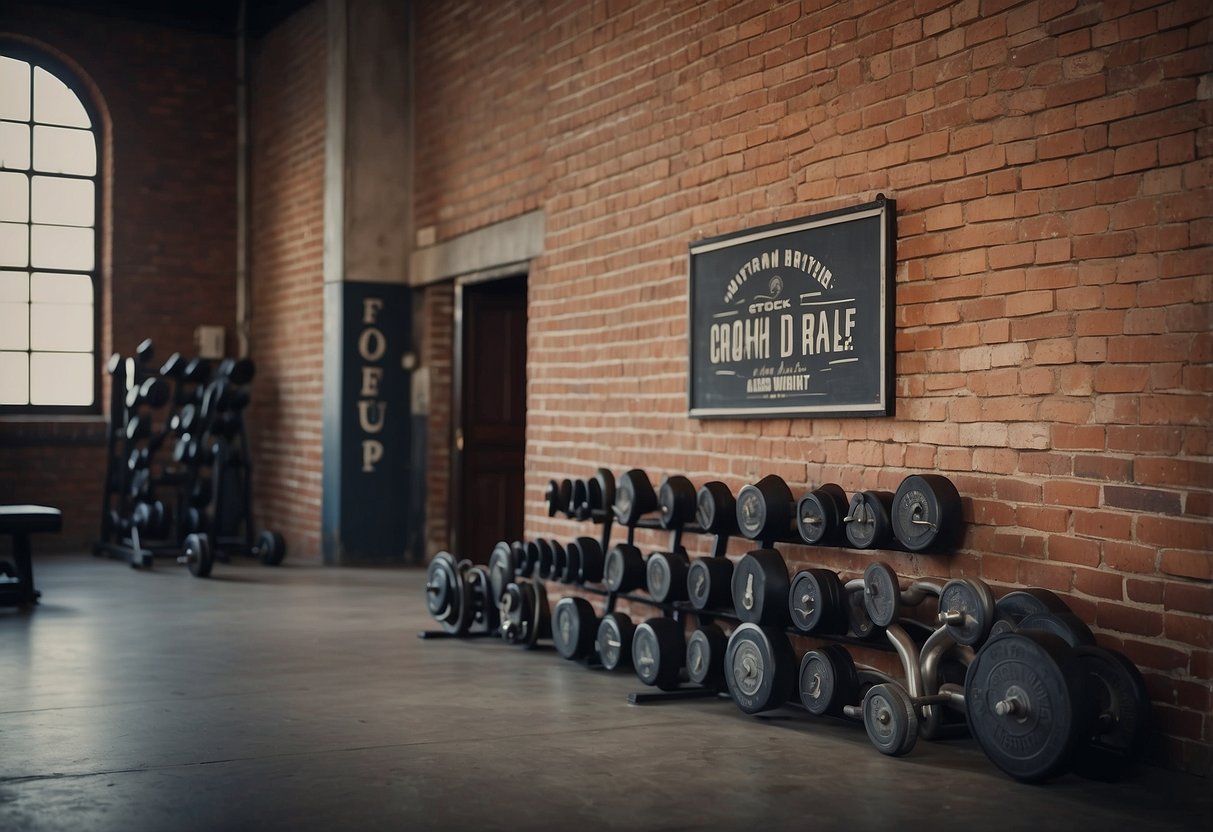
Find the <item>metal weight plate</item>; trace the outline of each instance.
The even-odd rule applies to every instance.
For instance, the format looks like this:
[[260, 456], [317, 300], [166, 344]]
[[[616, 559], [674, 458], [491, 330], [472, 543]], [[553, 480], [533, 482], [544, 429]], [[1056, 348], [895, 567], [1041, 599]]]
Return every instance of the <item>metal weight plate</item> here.
[[719, 688], [724, 680], [724, 656], [727, 649], [728, 638], [720, 627], [714, 624], [703, 624], [694, 630], [687, 639], [687, 649], [686, 664], [689, 680], [693, 683], [708, 687]]
[[864, 591], [860, 589], [847, 592], [848, 631], [854, 638], [863, 639], [871, 637], [877, 632], [877, 628], [866, 608]]
[[538, 581], [531, 581], [528, 586], [531, 597], [532, 618], [525, 642], [525, 646], [529, 649], [534, 648], [541, 638], [550, 638], [552, 634], [550, 612], [546, 591], [542, 583]]
[[726, 557], [707, 557], [696, 559], [691, 563], [687, 573], [687, 593], [692, 604], [697, 610], [701, 610], [732, 607], [733, 603], [731, 582], [734, 569], [734, 563]]
[[998, 768], [1017, 779], [1031, 783], [1064, 773], [1089, 721], [1081, 714], [1085, 700], [1085, 671], [1070, 647], [1056, 635], [1043, 632], [1015, 632], [990, 640], [978, 651], [965, 676], [965, 703], [970, 729], [979, 746]]
[[760, 549], [748, 553], [739, 560], [734, 569], [731, 585], [735, 613], [742, 622], [767, 624], [773, 626], [786, 626], [789, 622], [787, 598], [791, 586], [786, 565], [780, 552], [770, 549]]
[[901, 756], [911, 751], [918, 737], [918, 716], [908, 693], [898, 684], [877, 684], [869, 689], [863, 699], [863, 721], [870, 741], [882, 753], [892, 756]]
[[536, 570], [536, 574], [543, 579], [548, 579], [552, 577], [554, 554], [550, 541], [544, 538], [537, 538], [534, 542], [537, 553]]
[[613, 612], [605, 615], [599, 623], [596, 640], [596, 646], [601, 663], [606, 670], [627, 669], [632, 668], [632, 644], [635, 630], [635, 626], [629, 617], [621, 613]]
[[783, 537], [791, 529], [794, 498], [785, 481], [777, 475], [768, 475], [754, 484], [744, 486], [737, 495], [736, 514], [738, 527], [742, 535], [750, 539], [770, 540]]
[[653, 599], [661, 603], [670, 603], [687, 599], [687, 578], [690, 562], [685, 550], [671, 552], [653, 552], [646, 561], [646, 589]]
[[508, 644], [525, 645], [533, 625], [532, 596], [529, 590], [529, 582], [510, 582], [503, 593], [500, 608], [501, 619], [500, 630], [503, 638]]
[[678, 687], [680, 673], [685, 662], [686, 650], [682, 624], [672, 619], [659, 617], [649, 619], [636, 627], [632, 642], [632, 659], [637, 676], [645, 684], [664, 690], [672, 690]]
[[736, 501], [727, 485], [718, 481], [712, 481], [701, 486], [696, 495], [696, 522], [703, 530], [719, 535], [731, 535], [737, 533], [736, 514]]
[[1036, 613], [1055, 613], [1072, 612], [1068, 605], [1052, 591], [1042, 588], [1027, 588], [1010, 592], [998, 600], [995, 605], [996, 618], [1000, 620], [1008, 620], [1016, 624], [1026, 616]]
[[490, 555], [488, 564], [490, 597], [494, 604], [499, 604], [504, 594], [505, 588], [514, 578], [516, 572], [515, 553], [508, 541], [500, 541], [495, 546]]
[[646, 565], [642, 554], [635, 546], [619, 542], [606, 553], [604, 564], [604, 582], [608, 590], [615, 592], [629, 592], [645, 585], [646, 577]]
[[1049, 632], [1062, 638], [1070, 647], [1091, 646], [1096, 644], [1094, 636], [1087, 624], [1070, 611], [1059, 613], [1036, 613], [1021, 619], [1017, 626], [1017, 631], [1038, 631]]
[[566, 660], [577, 660], [589, 655], [593, 649], [597, 633], [598, 624], [593, 607], [588, 600], [580, 597], [565, 597], [558, 601], [552, 611], [552, 635], [557, 652]]
[[856, 548], [865, 549], [886, 547], [892, 539], [891, 515], [893, 496], [891, 492], [875, 491], [864, 491], [854, 495], [850, 502], [847, 515], [844, 519], [847, 540]]
[[1078, 748], [1072, 762], [1072, 770], [1081, 776], [1105, 782], [1116, 782], [1131, 770], [1144, 751], [1150, 732], [1151, 707], [1148, 692], [1140, 672], [1129, 659], [1117, 651], [1094, 646], [1080, 646], [1075, 652], [1081, 667], [1085, 670], [1087, 678], [1088, 710], [1092, 715], [1089, 739]]
[[846, 632], [848, 624], [844, 587], [837, 574], [831, 570], [815, 568], [798, 572], [792, 579], [788, 599], [789, 612], [792, 624], [801, 631], [829, 634], [842, 634]]
[[660, 485], [658, 493], [658, 501], [662, 527], [668, 529], [679, 528], [691, 522], [695, 517], [697, 510], [697, 491], [689, 479], [680, 475], [673, 475], [665, 478]]
[[574, 578], [575, 582], [579, 584], [592, 583], [600, 583], [603, 579], [605, 557], [599, 541], [591, 537], [578, 537], [568, 546], [568, 552], [571, 560], [573, 550], [577, 551], [578, 572]]
[[489, 570], [486, 566], [478, 565], [468, 570], [467, 575], [471, 599], [471, 608], [473, 623], [480, 625], [488, 632], [495, 632], [500, 624], [500, 612], [496, 602], [492, 595], [491, 578]]
[[743, 712], [754, 714], [781, 706], [793, 695], [796, 681], [796, 668], [795, 657], [786, 634], [782, 631], [771, 627], [764, 628], [752, 623], [742, 623], [730, 636], [725, 653], [725, 678], [730, 695]]
[[955, 486], [947, 477], [937, 474], [910, 475], [902, 481], [894, 495], [892, 517], [894, 536], [908, 549], [915, 552], [948, 548], [961, 524], [961, 499]]
[[210, 576], [213, 566], [213, 554], [209, 542], [209, 537], [204, 533], [195, 533], [186, 536], [183, 547], [184, 559], [191, 574], [200, 578]]
[[444, 551], [437, 553], [427, 566], [425, 590], [427, 609], [432, 617], [440, 621], [446, 617], [455, 594], [455, 586], [458, 580], [456, 563], [452, 555]]
[[970, 646], [979, 646], [988, 638], [994, 622], [994, 598], [989, 586], [979, 579], [953, 579], [945, 584], [939, 596], [938, 609], [938, 622], [945, 626], [949, 634], [957, 643]]
[[658, 500], [646, 473], [639, 469], [631, 469], [623, 474], [617, 485], [615, 493], [614, 510], [617, 521], [624, 525], [633, 526], [646, 514], [658, 509]]
[[797, 529], [802, 539], [809, 544], [818, 544], [836, 541], [843, 536], [844, 524], [843, 519], [847, 514], [847, 498], [842, 488], [835, 483], [827, 483], [803, 496], [797, 505]]
[[876, 560], [865, 568], [863, 598], [864, 606], [875, 625], [886, 628], [897, 619], [901, 610], [900, 587], [898, 577], [890, 565]]
[[282, 563], [286, 554], [286, 544], [284, 538], [279, 532], [271, 530], [263, 530], [259, 535], [256, 546], [261, 564], [269, 566], [276, 566]]
[[800, 699], [806, 710], [816, 715], [841, 714], [843, 707], [859, 701], [859, 682], [854, 662], [849, 653], [840, 645], [835, 644], [806, 652], [801, 661], [799, 671], [799, 683]]

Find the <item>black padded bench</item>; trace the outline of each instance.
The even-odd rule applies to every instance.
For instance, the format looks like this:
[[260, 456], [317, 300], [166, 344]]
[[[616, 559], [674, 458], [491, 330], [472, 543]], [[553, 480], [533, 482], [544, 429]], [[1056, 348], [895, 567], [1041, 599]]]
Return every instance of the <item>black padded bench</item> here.
[[58, 533], [62, 527], [61, 511], [57, 508], [35, 505], [0, 505], [0, 535], [11, 535], [13, 539], [13, 562], [0, 561], [0, 606], [29, 606], [37, 603], [41, 593], [35, 589], [31, 556], [30, 535], [36, 533]]

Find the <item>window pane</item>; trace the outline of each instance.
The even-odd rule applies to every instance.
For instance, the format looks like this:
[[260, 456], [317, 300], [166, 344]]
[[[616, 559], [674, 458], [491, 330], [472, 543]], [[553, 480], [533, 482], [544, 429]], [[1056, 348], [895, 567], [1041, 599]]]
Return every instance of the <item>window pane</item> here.
[[92, 280], [89, 275], [33, 273], [30, 289], [30, 299], [36, 303], [87, 304], [91, 309], [94, 299]]
[[28, 265], [29, 259], [29, 226], [22, 224], [0, 223], [0, 265], [24, 267]]
[[93, 358], [91, 353], [32, 353], [30, 357], [30, 403], [36, 405], [89, 405], [93, 403]]
[[0, 168], [26, 170], [30, 165], [30, 130], [27, 125], [4, 122], [0, 122]]
[[25, 302], [29, 301], [28, 275], [24, 272], [0, 271], [0, 302]]
[[34, 168], [39, 171], [90, 176], [96, 174], [96, 151], [94, 137], [91, 131], [53, 127], [35, 126], [33, 134]]
[[35, 302], [28, 307], [30, 318], [30, 348], [36, 350], [87, 352], [93, 348], [93, 309], [91, 305], [71, 304], [48, 304]]
[[29, 348], [29, 314], [30, 306], [26, 303], [18, 303], [0, 302], [0, 349], [9, 350], [25, 350]]
[[94, 268], [94, 234], [92, 228], [77, 228], [53, 226], [35, 225], [30, 227], [31, 237], [30, 261], [32, 266], [42, 268], [88, 271]]
[[0, 405], [25, 405], [29, 403], [28, 396], [28, 388], [29, 374], [27, 353], [0, 352]]
[[92, 123], [77, 95], [59, 79], [39, 66], [34, 73], [34, 122], [89, 128]]
[[25, 222], [29, 221], [29, 186], [28, 177], [22, 173], [14, 173], [0, 172], [0, 221]]
[[30, 65], [26, 62], [6, 57], [0, 57], [0, 118], [28, 121], [30, 117], [29, 105], [30, 87]]
[[95, 221], [94, 183], [88, 180], [35, 176], [32, 182], [32, 222], [80, 226], [92, 226]]

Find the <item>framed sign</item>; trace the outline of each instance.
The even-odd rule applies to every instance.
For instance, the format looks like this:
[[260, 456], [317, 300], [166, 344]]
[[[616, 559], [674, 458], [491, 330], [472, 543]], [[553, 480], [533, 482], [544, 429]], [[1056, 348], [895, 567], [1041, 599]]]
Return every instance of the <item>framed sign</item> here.
[[689, 415], [698, 418], [850, 416], [892, 415], [893, 408], [893, 307], [895, 259], [895, 201], [881, 197], [868, 204], [696, 242], [690, 246], [689, 333]]

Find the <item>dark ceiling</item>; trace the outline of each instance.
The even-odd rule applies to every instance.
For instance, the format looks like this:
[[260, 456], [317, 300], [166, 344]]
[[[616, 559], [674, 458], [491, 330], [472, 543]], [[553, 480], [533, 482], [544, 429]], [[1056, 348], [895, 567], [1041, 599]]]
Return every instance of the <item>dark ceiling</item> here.
[[[135, 20], [182, 28], [219, 34], [234, 34], [237, 27], [241, 0], [47, 0], [44, 4], [83, 11], [103, 16]], [[293, 13], [314, 0], [245, 0], [248, 32], [254, 36], [264, 35]]]

